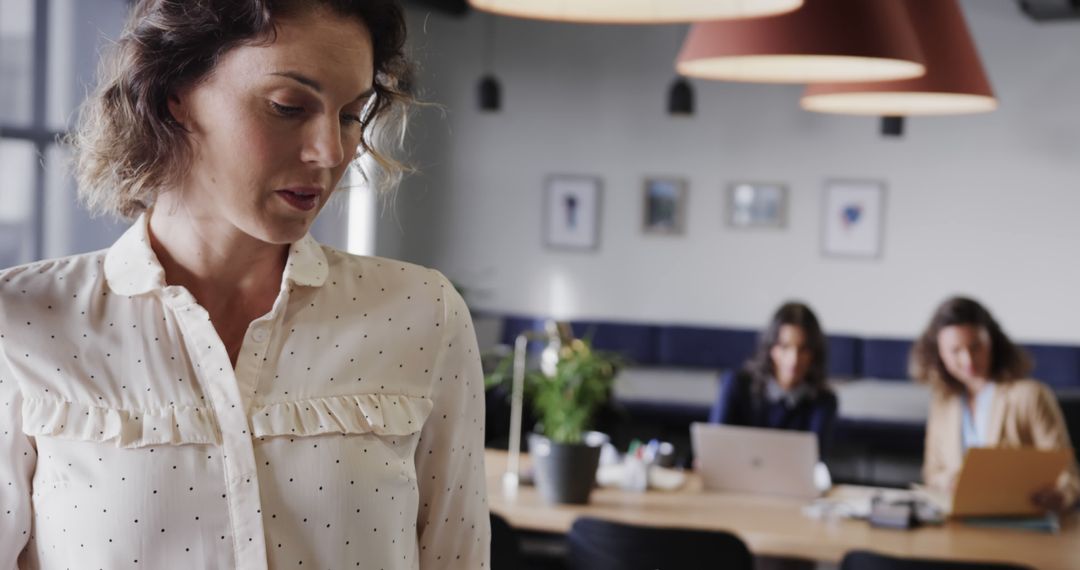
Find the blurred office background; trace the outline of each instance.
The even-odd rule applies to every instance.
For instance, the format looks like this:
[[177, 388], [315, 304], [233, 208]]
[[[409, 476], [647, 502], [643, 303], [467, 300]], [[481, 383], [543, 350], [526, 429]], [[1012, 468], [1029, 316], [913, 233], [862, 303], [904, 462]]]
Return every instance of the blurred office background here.
[[[686, 25], [622, 26], [554, 23], [452, 11], [459, 1], [410, 4], [411, 52], [420, 65], [416, 93], [440, 105], [418, 112], [408, 144], [420, 173], [408, 179], [394, 200], [383, 204], [363, 189], [343, 195], [324, 215], [315, 233], [335, 246], [349, 247], [350, 224], [355, 248], [435, 266], [464, 287], [474, 310], [757, 327], [782, 298], [800, 297], [817, 309], [829, 331], [908, 337], [917, 331], [936, 302], [955, 291], [975, 295], [995, 310], [1013, 336], [1032, 341], [1079, 343], [1077, 287], [1080, 265], [1072, 261], [1080, 230], [1073, 218], [1080, 205], [1080, 24], [1075, 20], [1039, 22], [1025, 15], [1013, 0], [968, 0], [961, 3], [1000, 106], [989, 114], [910, 118], [901, 137], [881, 136], [877, 118], [815, 114], [798, 108], [802, 87], [690, 80], [696, 101], [692, 116], [672, 116], [667, 111], [668, 92]], [[91, 87], [100, 50], [117, 36], [130, 3], [125, 0], [1, 0], [0, 7], [0, 117], [3, 183], [0, 211], [0, 267], [109, 246], [123, 227], [111, 219], [91, 219], [76, 205], [65, 146], [55, 141], [73, 125], [78, 105]], [[885, 187], [882, 252], [872, 260], [836, 259], [821, 252], [822, 200], [826, 182], [833, 179], [879, 180]], [[598, 247], [584, 254], [545, 248], [541, 226], [544, 179], [557, 173], [597, 176], [602, 183]], [[788, 188], [785, 225], [777, 230], [740, 231], [726, 223], [725, 190], [740, 181], [781, 183]], [[682, 235], [656, 236], [642, 231], [642, 185], [647, 176], [676, 177], [687, 181], [687, 214]], [[501, 110], [483, 111], [477, 101], [478, 81], [489, 72], [501, 83]]]
[[[676, 59], [688, 25], [590, 25], [509, 18], [470, 10], [463, 0], [407, 1], [411, 52], [419, 67], [412, 90], [431, 105], [417, 110], [406, 144], [417, 170], [393, 196], [379, 196], [353, 174], [312, 231], [319, 240], [354, 253], [398, 258], [434, 267], [457, 283], [474, 313], [482, 347], [489, 348], [550, 317], [573, 322], [637, 361], [616, 383], [616, 397], [626, 412], [619, 443], [632, 436], [663, 437], [685, 447], [688, 422], [703, 419], [718, 395], [717, 374], [740, 365], [772, 311], [786, 299], [800, 299], [814, 308], [834, 342], [832, 376], [840, 398], [840, 431], [831, 466], [837, 481], [902, 486], [918, 480], [928, 393], [907, 378], [906, 352], [939, 301], [954, 293], [973, 296], [988, 306], [1013, 338], [1034, 350], [1037, 376], [1053, 385], [1076, 443], [1080, 424], [1080, 222], [1080, 14], [1069, 0], [960, 0], [961, 7], [999, 107], [990, 113], [906, 118], [901, 132], [885, 131], [880, 117], [817, 114], [799, 108], [804, 86], [688, 80], [693, 107], [670, 113]], [[100, 53], [118, 35], [131, 3], [127, 0], [0, 0], [0, 268], [108, 247], [126, 227], [121, 221], [90, 217], [78, 206], [62, 136], [73, 127], [79, 105], [92, 87]], [[873, 256], [833, 256], [825, 245], [830, 184], [851, 180], [881, 188]], [[599, 189], [587, 248], [552, 247], [545, 194], [560, 176], [587, 176]], [[778, 223], [750, 229], [732, 222], [731, 188], [746, 183], [784, 187]], [[646, 180], [675, 179], [685, 187], [678, 231], [650, 232]], [[489, 434], [506, 433], [499, 399], [490, 399]]]
[[[960, 4], [999, 105], [992, 113], [908, 118], [901, 134], [882, 132], [880, 118], [819, 114], [800, 109], [803, 86], [688, 80], [694, 99], [691, 113], [669, 113], [675, 58], [688, 29], [686, 25], [589, 25], [508, 18], [470, 10], [461, 0], [409, 1], [410, 53], [420, 66], [412, 89], [431, 106], [417, 110], [406, 145], [418, 173], [409, 177], [395, 195], [381, 198], [354, 176], [312, 230], [325, 243], [357, 253], [395, 257], [438, 268], [460, 287], [475, 314], [484, 348], [507, 338], [506, 318], [554, 318], [642, 327], [681, 326], [751, 335], [784, 299], [802, 299], [816, 310], [828, 333], [855, 339], [843, 380], [888, 380], [887, 385], [859, 384], [841, 395], [841, 416], [894, 421], [918, 431], [925, 413], [926, 391], [907, 383], [904, 353], [939, 301], [954, 293], [974, 296], [990, 307], [1015, 340], [1050, 350], [1041, 370], [1064, 398], [1080, 388], [1080, 263], [1075, 263], [1080, 228], [1080, 23], [1065, 1], [963, 0]], [[107, 247], [125, 228], [121, 221], [89, 217], [77, 204], [62, 136], [73, 127], [78, 108], [93, 83], [100, 53], [118, 34], [131, 3], [126, 0], [0, 0], [0, 267]], [[621, 398], [683, 405], [683, 418], [700, 417], [715, 398], [717, 369], [738, 365], [741, 347], [726, 362], [645, 361], [618, 384]], [[828, 185], [835, 180], [866, 181], [883, 189], [876, 253], [857, 258], [832, 256], [823, 246]], [[599, 183], [592, 247], [576, 250], [551, 247], [544, 223], [546, 186], [559, 175], [587, 176]], [[744, 182], [784, 186], [781, 222], [774, 227], [744, 229], [730, 222], [729, 188]], [[645, 180], [658, 177], [684, 182], [685, 216], [675, 234], [645, 231]], [[902, 483], [917, 476], [918, 451], [886, 483]], [[494, 78], [500, 95], [496, 108], [478, 95], [484, 77]], [[893, 341], [879, 359], [866, 338]], [[1033, 18], [1030, 7], [1039, 5], [1062, 18]]]

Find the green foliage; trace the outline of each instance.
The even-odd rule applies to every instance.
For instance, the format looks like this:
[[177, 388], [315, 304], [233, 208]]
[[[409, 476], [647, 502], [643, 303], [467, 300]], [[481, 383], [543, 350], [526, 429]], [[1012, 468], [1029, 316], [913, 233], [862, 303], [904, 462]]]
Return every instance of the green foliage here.
[[513, 354], [511, 350], [509, 353], [493, 350], [481, 355], [485, 370], [489, 368], [489, 362], [496, 362], [492, 371], [485, 376], [485, 390], [489, 390], [500, 385], [504, 386], [509, 394], [512, 384], [513, 362]]
[[[594, 416], [598, 409], [610, 400], [615, 375], [623, 363], [622, 358], [617, 354], [593, 350], [589, 341], [580, 339], [573, 339], [561, 347], [555, 373], [549, 377], [538, 371], [527, 371], [525, 378], [525, 396], [538, 418], [540, 433], [557, 443], [581, 443], [583, 433], [590, 428]], [[510, 387], [512, 380], [513, 359], [511, 355], [503, 359], [486, 379], [486, 385], [490, 387], [500, 384]]]

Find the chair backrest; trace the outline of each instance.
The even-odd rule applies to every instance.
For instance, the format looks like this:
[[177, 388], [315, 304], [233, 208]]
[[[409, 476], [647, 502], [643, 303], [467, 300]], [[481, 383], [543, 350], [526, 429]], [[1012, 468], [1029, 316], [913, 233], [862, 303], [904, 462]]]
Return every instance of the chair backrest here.
[[491, 539], [491, 570], [519, 570], [524, 564], [520, 538], [516, 530], [502, 517], [494, 513], [490, 513]]
[[703, 570], [708, 569], [753, 570], [753, 557], [744, 543], [736, 536], [726, 532], [637, 526], [584, 517], [575, 521], [567, 538], [571, 568], [575, 570]]
[[842, 560], [840, 570], [1032, 570], [1028, 567], [1010, 564], [1000, 564], [980, 562], [962, 562], [922, 559], [901, 558], [884, 555], [868, 551], [855, 550], [847, 553]]

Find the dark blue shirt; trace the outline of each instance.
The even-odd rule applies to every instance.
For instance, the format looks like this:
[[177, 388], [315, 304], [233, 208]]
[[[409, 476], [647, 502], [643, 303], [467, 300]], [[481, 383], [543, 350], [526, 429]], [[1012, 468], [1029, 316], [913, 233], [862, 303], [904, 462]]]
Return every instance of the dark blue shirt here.
[[725, 373], [721, 378], [721, 390], [717, 401], [710, 412], [710, 422], [729, 425], [770, 428], [800, 431], [813, 431], [818, 437], [820, 457], [826, 457], [832, 441], [832, 432], [837, 410], [837, 399], [834, 393], [826, 388], [813, 392], [807, 392], [793, 403], [786, 398], [771, 400], [763, 393], [755, 394], [752, 375], [744, 370], [738, 373]]

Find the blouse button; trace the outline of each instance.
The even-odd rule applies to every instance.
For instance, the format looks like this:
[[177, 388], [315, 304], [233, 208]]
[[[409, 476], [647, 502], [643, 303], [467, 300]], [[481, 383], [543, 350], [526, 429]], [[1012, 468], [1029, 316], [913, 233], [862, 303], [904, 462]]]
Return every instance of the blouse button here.
[[255, 342], [262, 343], [266, 341], [269, 337], [268, 331], [264, 328], [257, 328], [252, 331], [251, 337]]

